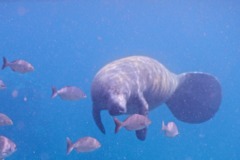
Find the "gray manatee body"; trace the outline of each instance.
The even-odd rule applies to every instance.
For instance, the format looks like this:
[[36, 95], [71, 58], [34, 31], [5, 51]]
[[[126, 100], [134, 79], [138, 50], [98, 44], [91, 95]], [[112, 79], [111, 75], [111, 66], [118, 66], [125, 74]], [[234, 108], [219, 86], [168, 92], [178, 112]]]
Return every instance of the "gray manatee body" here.
[[[92, 83], [91, 91], [91, 95], [93, 103], [93, 117], [98, 128], [105, 134], [105, 129], [102, 123], [100, 111], [104, 110], [108, 110], [110, 115], [115, 116], [123, 114], [133, 114], [137, 113], [143, 115], [147, 115], [149, 111], [165, 102], [175, 117], [180, 120], [189, 123], [200, 123], [208, 120], [213, 117], [218, 110], [221, 102], [221, 87], [217, 79], [213, 76], [209, 74], [197, 72], [184, 73], [177, 75], [169, 71], [160, 63], [158, 61], [148, 57], [140, 56], [131, 56], [114, 61], [103, 67], [96, 75]], [[147, 128], [136, 131], [137, 139], [144, 140], [146, 136]]]

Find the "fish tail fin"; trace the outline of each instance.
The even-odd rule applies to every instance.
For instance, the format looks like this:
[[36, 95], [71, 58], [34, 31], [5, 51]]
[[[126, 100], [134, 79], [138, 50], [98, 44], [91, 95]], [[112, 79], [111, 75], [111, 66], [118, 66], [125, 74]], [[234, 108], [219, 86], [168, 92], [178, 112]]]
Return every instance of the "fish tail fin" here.
[[66, 138], [67, 146], [67, 155], [70, 154], [70, 153], [74, 148], [73, 144], [69, 137]]
[[166, 130], [166, 126], [163, 120], [162, 122], [162, 131]]
[[122, 126], [122, 122], [121, 122], [116, 118], [114, 116], [115, 128], [115, 133], [117, 133], [120, 129]]
[[52, 89], [52, 93], [51, 98], [55, 98], [58, 94], [57, 92], [57, 88], [53, 86]]
[[6, 58], [4, 57], [3, 56], [3, 61], [2, 70], [6, 67], [8, 66], [8, 62]]

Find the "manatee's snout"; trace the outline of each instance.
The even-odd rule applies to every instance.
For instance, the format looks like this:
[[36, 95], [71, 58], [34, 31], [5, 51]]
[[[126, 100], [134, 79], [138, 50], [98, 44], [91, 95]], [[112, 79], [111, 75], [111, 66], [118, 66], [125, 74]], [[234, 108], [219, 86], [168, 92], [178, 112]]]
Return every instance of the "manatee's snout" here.
[[127, 111], [126, 104], [126, 100], [124, 96], [125, 95], [119, 94], [117, 95], [112, 95], [110, 99], [109, 98], [108, 106], [108, 110], [110, 115], [114, 116], [126, 113]]
[[115, 116], [126, 113], [126, 109], [122, 107], [118, 106], [113, 106], [115, 107], [112, 106], [109, 110], [109, 114], [113, 116]]

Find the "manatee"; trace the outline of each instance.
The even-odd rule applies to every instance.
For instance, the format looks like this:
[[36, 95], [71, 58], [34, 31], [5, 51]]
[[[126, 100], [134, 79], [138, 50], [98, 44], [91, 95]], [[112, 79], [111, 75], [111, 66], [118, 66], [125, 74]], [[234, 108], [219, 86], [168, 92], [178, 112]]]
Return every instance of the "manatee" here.
[[[197, 72], [191, 72], [179, 74], [175, 74], [169, 71], [166, 67], [156, 60], [149, 57], [141, 56], [132, 56], [116, 60], [106, 65], [98, 71], [93, 80], [91, 87], [92, 109], [93, 118], [98, 128], [105, 134], [105, 129], [101, 119], [101, 110], [107, 110], [111, 116], [116, 116], [126, 114], [139, 114], [147, 116], [150, 111], [164, 103], [165, 103], [176, 118], [181, 121], [194, 124], [204, 122], [212, 118], [219, 109], [221, 103], [222, 95], [221, 86], [216, 77], [207, 73]], [[147, 132], [147, 128], [136, 131], [136, 135], [139, 140], [145, 140]]]

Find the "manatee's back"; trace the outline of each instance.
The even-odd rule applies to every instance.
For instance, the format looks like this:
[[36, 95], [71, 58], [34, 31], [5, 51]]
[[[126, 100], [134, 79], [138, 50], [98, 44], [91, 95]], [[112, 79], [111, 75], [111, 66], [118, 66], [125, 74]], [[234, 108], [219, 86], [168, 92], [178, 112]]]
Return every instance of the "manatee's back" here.
[[92, 86], [91, 93], [92, 91], [92, 96], [93, 102], [103, 98], [108, 95], [107, 90], [117, 88], [121, 92], [130, 91], [134, 95], [139, 91], [143, 93], [150, 106], [154, 106], [166, 100], [174, 91], [178, 83], [175, 75], [167, 70], [162, 64], [155, 60], [151, 58], [143, 56], [132, 56], [130, 57], [124, 58], [112, 62], [103, 67], [96, 75], [93, 81]]

